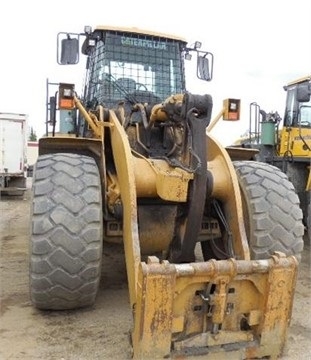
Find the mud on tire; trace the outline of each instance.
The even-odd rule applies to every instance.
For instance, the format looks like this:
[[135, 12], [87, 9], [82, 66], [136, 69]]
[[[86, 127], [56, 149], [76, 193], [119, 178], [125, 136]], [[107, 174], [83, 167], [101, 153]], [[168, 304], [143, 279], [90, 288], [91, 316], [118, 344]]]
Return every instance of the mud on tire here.
[[100, 178], [97, 166], [93, 158], [74, 154], [65, 154], [59, 153], [39, 156], [34, 173], [32, 195], [30, 252], [30, 294], [32, 302], [37, 308], [61, 310], [87, 306], [94, 304], [99, 285], [102, 254], [102, 202]]
[[250, 251], [252, 259], [264, 259], [269, 257], [276, 251], [280, 251], [288, 255], [294, 255], [300, 260], [303, 244], [304, 227], [302, 220], [303, 216], [302, 211], [299, 206], [299, 199], [296, 193], [293, 185], [282, 171], [276, 167], [268, 164], [254, 161], [235, 161], [233, 164], [236, 170], [242, 195], [246, 231], [249, 241]]

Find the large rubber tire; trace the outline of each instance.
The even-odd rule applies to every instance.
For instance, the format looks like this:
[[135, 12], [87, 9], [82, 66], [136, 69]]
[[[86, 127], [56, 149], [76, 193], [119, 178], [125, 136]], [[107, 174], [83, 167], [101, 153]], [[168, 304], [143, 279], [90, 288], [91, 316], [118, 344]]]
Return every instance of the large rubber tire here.
[[302, 219], [303, 215], [299, 205], [299, 199], [296, 193], [293, 185], [282, 171], [276, 167], [265, 163], [253, 161], [235, 161], [233, 163], [237, 174], [242, 196], [244, 216], [247, 236], [249, 240], [251, 259], [265, 259], [270, 257], [275, 251], [279, 251], [289, 255], [295, 255], [299, 261], [304, 244], [303, 242], [304, 228]]
[[98, 168], [93, 158], [75, 154], [59, 153], [39, 156], [34, 173], [33, 182], [31, 219], [30, 260], [30, 294], [32, 302], [37, 308], [59, 310], [90, 306], [94, 304], [100, 281], [102, 256], [102, 242], [103, 236], [101, 183]]

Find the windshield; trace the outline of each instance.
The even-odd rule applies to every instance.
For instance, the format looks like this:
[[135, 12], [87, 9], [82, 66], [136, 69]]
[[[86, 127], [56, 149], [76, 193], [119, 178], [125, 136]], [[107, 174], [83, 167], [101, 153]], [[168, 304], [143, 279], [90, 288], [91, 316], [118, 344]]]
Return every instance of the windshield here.
[[106, 32], [104, 37], [96, 42], [96, 46], [90, 56], [88, 71], [88, 80], [86, 98], [90, 100], [95, 98], [101, 104], [108, 106], [118, 102], [123, 99], [133, 102], [139, 101], [140, 102], [157, 103], [163, 101], [172, 94], [182, 93], [185, 91], [184, 66], [181, 56], [183, 43], [175, 40], [136, 34], [113, 32]]
[[287, 89], [286, 110], [285, 108], [284, 125], [287, 126], [294, 126], [311, 127], [311, 99], [307, 102], [298, 102], [296, 98], [296, 93], [297, 85]]

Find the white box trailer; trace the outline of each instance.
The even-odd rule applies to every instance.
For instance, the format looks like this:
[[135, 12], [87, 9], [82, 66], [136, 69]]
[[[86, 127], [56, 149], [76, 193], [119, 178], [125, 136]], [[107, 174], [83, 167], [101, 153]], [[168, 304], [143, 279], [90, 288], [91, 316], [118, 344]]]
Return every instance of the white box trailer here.
[[0, 112], [0, 192], [9, 194], [10, 195], [22, 195], [26, 189], [27, 171], [27, 125], [28, 117], [26, 114], [10, 113], [6, 113]]

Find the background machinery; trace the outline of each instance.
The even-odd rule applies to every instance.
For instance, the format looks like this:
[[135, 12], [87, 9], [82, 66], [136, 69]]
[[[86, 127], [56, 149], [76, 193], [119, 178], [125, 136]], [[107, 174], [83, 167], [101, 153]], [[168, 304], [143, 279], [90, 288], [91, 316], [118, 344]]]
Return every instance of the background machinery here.
[[310, 98], [311, 90], [311, 75], [295, 80], [284, 86], [286, 93], [286, 100], [283, 120], [277, 112], [266, 113], [257, 103], [250, 104], [250, 120], [249, 135], [235, 143], [247, 148], [256, 148], [260, 151], [253, 158], [276, 166], [286, 173], [290, 180], [293, 184], [300, 199], [300, 205], [303, 211], [304, 219], [304, 223], [307, 229], [309, 243], [311, 239], [311, 200], [310, 196], [311, 184], [310, 166], [311, 164], [311, 102]]
[[[134, 359], [172, 358], [185, 355], [223, 356], [246, 358], [276, 357], [282, 352], [290, 319], [299, 257], [303, 247], [303, 225], [299, 200], [291, 183], [282, 171], [271, 165], [253, 161], [231, 161], [230, 150], [225, 149], [207, 131], [212, 112], [212, 96], [196, 95], [186, 92], [185, 63], [194, 54], [197, 61], [197, 76], [202, 80], [212, 80], [213, 54], [201, 50], [198, 42], [189, 48], [183, 38], [131, 28], [116, 28], [101, 26], [92, 31], [88, 26], [82, 34], [58, 33], [58, 60], [60, 64], [73, 64], [79, 62], [79, 43], [83, 36], [82, 53], [87, 56], [86, 80], [82, 97], [78, 97], [72, 84], [60, 83], [54, 96], [48, 96], [47, 135], [39, 140], [39, 156], [34, 170], [32, 195], [30, 253], [30, 294], [33, 305], [41, 309], [70, 309], [94, 305], [101, 273], [102, 251], [105, 241], [124, 243], [130, 303], [133, 314], [132, 342]], [[221, 114], [226, 119], [238, 120], [239, 100], [227, 99]]]

